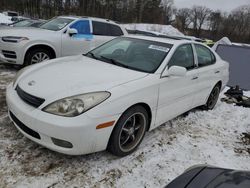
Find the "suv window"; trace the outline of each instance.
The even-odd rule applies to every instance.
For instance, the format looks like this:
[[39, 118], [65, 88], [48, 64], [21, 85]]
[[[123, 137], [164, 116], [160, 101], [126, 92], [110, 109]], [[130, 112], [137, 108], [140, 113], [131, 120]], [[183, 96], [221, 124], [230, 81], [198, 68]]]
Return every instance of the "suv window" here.
[[93, 26], [93, 34], [96, 35], [101, 35], [110, 36], [111, 32], [110, 34], [110, 29], [109, 24], [108, 24], [101, 22], [94, 21], [92, 22]]
[[92, 22], [93, 26], [93, 34], [95, 35], [112, 36], [119, 36], [123, 35], [123, 33], [120, 27], [116, 25], [106, 23], [95, 21]]
[[78, 21], [74, 23], [69, 27], [72, 28], [73, 28], [77, 30], [78, 32], [78, 34], [90, 34], [90, 29], [89, 20], [82, 20]]
[[216, 59], [214, 55], [208, 48], [198, 44], [195, 44], [195, 47], [198, 59], [198, 66], [201, 67], [213, 64], [215, 63]]
[[177, 49], [174, 54], [170, 60], [168, 64], [168, 67], [175, 66], [179, 66], [184, 67], [188, 70], [193, 69], [195, 67], [194, 58], [193, 52], [191, 44], [186, 44], [177, 48]]
[[111, 35], [114, 36], [119, 36], [123, 35], [123, 32], [120, 27], [116, 25], [110, 24]]

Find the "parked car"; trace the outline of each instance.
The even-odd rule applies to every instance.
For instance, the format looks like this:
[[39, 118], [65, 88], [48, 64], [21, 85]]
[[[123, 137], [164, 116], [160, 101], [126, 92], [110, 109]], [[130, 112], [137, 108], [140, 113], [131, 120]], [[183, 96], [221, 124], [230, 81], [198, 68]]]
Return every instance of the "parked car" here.
[[20, 71], [14, 81], [7, 88], [7, 101], [10, 117], [19, 131], [32, 140], [52, 150], [71, 155], [84, 154], [100, 151], [107, 149], [115, 155], [120, 156], [128, 155], [138, 147], [147, 131], [153, 129], [167, 121], [195, 107], [202, 105], [205, 110], [212, 110], [217, 102], [220, 91], [223, 90], [228, 80], [228, 63], [224, 61], [213, 51], [203, 44], [192, 41], [141, 36], [133, 37], [119, 37], [83, 55], [61, 58], [30, 66]]
[[169, 184], [164, 188], [249, 188], [250, 186], [250, 172], [248, 171], [243, 171], [227, 169], [216, 167], [207, 166], [203, 165], [204, 166], [196, 166], [192, 167], [184, 172], [184, 173], [175, 179]]
[[12, 17], [17, 16], [19, 16], [18, 12], [12, 11], [6, 11], [2, 12], [4, 15]]
[[98, 18], [84, 17], [79, 17], [59, 16], [45, 23], [38, 28], [2, 28], [0, 34], [0, 61], [7, 63], [18, 65], [29, 65], [53, 58], [65, 56], [74, 55], [85, 53], [98, 46], [118, 36], [126, 35], [127, 34], [126, 30], [114, 22], [112, 21]]
[[44, 23], [46, 22], [44, 20], [30, 19], [25, 19], [27, 20], [23, 20], [13, 23], [14, 24], [10, 24], [10, 26], [17, 27], [38, 27]]
[[30, 19], [31, 18], [20, 16], [12, 16], [11, 21], [14, 23], [21, 21]]

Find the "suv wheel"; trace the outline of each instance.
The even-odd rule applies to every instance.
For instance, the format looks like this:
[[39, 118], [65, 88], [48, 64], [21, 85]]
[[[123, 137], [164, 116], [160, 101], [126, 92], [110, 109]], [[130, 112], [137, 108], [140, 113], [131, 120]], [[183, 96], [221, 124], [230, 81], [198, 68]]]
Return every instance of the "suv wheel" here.
[[45, 49], [34, 49], [27, 53], [25, 60], [25, 66], [30, 65], [42, 62], [43, 61], [48, 60], [53, 58], [53, 56], [51, 52]]

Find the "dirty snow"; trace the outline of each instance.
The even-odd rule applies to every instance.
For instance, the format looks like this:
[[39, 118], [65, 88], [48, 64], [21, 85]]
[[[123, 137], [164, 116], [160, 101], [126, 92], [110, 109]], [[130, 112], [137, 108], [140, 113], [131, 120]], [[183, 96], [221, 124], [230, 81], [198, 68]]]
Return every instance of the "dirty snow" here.
[[0, 13], [0, 24], [11, 24], [12, 23], [11, 18], [10, 16], [7, 16], [2, 13]]
[[243, 142], [243, 137], [242, 133], [250, 132], [250, 109], [235, 106], [219, 102], [214, 110], [208, 112], [197, 110], [190, 112], [186, 116], [181, 116], [146, 134], [145, 138], [138, 150], [129, 156], [122, 158], [118, 158], [113, 156], [107, 152], [103, 152], [82, 156], [68, 156], [51, 151], [27, 139], [20, 134], [8, 118], [5, 101], [5, 88], [7, 84], [11, 82], [15, 74], [15, 70], [9, 67], [0, 67], [0, 177], [0, 187], [22, 187], [26, 188], [43, 187], [129, 187], [163, 187], [187, 168], [196, 164], [208, 164], [223, 167], [250, 170], [250, 146]]
[[126, 29], [133, 30], [145, 31], [152, 32], [156, 34], [164, 34], [174, 36], [184, 36], [184, 34], [179, 31], [179, 30], [175, 28], [171, 25], [152, 24], [145, 24], [139, 23], [137, 24], [122, 24]]

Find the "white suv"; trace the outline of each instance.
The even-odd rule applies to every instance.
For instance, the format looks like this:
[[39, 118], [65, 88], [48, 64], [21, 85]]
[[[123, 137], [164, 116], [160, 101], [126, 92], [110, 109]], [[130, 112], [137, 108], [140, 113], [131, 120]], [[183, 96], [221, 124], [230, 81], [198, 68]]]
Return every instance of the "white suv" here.
[[60, 16], [50, 20], [38, 28], [2, 28], [0, 31], [0, 62], [18, 65], [28, 65], [41, 62], [42, 61], [54, 58], [85, 53], [98, 46], [118, 36], [127, 35], [127, 31], [115, 22], [109, 20], [97, 18], [87, 17]]

